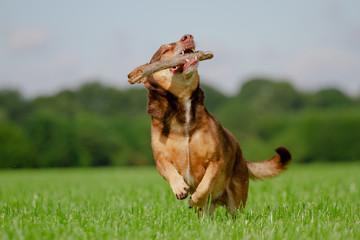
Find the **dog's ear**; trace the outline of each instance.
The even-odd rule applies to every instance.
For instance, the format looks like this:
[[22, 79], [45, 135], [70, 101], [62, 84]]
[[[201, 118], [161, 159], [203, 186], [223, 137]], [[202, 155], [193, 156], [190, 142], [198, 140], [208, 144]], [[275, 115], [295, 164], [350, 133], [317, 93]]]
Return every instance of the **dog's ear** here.
[[147, 64], [144, 64], [136, 68], [130, 73], [128, 75], [129, 83], [133, 84], [133, 83], [137, 82], [139, 83], [141, 82], [145, 84], [147, 81], [147, 77], [143, 77], [140, 81], [136, 80], [137, 78], [141, 77], [142, 74], [141, 69], [146, 66], [150, 64], [149, 63], [145, 63]]

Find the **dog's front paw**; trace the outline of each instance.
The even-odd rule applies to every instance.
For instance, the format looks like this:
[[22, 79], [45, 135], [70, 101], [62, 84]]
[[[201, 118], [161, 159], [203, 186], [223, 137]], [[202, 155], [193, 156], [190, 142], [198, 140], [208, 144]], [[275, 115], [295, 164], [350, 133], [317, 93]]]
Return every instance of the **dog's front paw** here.
[[182, 200], [186, 198], [190, 189], [188, 185], [183, 181], [179, 181], [181, 182], [177, 182], [172, 188], [173, 191], [175, 195], [178, 200]]
[[206, 205], [207, 199], [205, 198], [198, 198], [196, 194], [196, 193], [192, 195], [189, 200], [189, 206], [190, 208], [194, 207], [196, 208], [200, 208], [200, 209]]

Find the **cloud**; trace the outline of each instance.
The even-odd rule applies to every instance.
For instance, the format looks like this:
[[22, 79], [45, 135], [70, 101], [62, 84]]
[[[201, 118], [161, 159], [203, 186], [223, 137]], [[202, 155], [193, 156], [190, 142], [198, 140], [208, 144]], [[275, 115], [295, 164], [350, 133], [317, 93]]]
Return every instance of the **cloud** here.
[[51, 35], [48, 31], [41, 29], [26, 29], [22, 30], [17, 30], [13, 31], [8, 34], [7, 43], [7, 47], [11, 50], [17, 52], [19, 52], [32, 49], [37, 48], [46, 44], [51, 40]]
[[40, 94], [47, 94], [56, 92], [60, 89], [67, 87], [73, 87], [77, 85], [77, 81], [79, 81], [79, 65], [80, 65], [78, 56], [72, 53], [63, 53], [60, 55], [55, 56], [52, 58], [42, 59], [40, 60], [35, 58], [33, 61], [27, 61], [19, 65], [10, 65], [5, 68], [0, 67], [0, 74], [2, 77], [0, 80], [0, 88], [13, 88], [20, 89], [28, 98]]
[[349, 32], [347, 41], [346, 43], [349, 48], [353, 51], [359, 51], [360, 49], [360, 23], [358, 26], [354, 26]]
[[358, 80], [358, 76], [360, 76], [360, 55], [353, 53], [341, 51], [337, 51], [328, 49], [313, 49], [301, 53], [292, 61], [287, 66], [285, 72], [298, 86], [308, 89], [330, 87], [337, 87], [351, 94], [357, 94], [360, 89], [360, 83]]

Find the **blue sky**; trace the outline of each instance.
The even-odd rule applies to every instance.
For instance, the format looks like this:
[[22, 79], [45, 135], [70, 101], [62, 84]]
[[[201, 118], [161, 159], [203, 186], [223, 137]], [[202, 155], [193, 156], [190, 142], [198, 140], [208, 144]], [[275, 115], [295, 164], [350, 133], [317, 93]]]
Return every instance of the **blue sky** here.
[[13, 87], [19, 88], [28, 96], [53, 93], [65, 88], [72, 88], [91, 80], [98, 79], [107, 84], [121, 88], [128, 87], [127, 74], [136, 67], [149, 61], [151, 57], [161, 44], [179, 40], [183, 34], [190, 33], [194, 35], [198, 49], [213, 52], [215, 56], [213, 60], [202, 62], [199, 67], [201, 81], [227, 93], [235, 93], [244, 81], [255, 76], [264, 76], [291, 82], [300, 89], [314, 90], [326, 87], [337, 87], [351, 94], [360, 95], [360, 1], [349, 0], [255, 1], [147, 1], [143, 0], [121, 1], [98, 1], [84, 0], [70, 1], [66, 0], [58, 1], [32, 0], [33, 1], [4, 0], [0, 2], [0, 88]]

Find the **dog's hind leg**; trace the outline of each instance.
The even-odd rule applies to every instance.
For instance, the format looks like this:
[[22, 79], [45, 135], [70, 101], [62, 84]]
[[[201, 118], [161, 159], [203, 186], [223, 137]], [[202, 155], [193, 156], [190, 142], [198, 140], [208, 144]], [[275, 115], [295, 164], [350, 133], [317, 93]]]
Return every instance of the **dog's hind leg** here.
[[211, 203], [209, 207], [209, 210], [208, 211], [211, 216], [214, 212], [216, 207], [216, 203], [212, 202]]
[[227, 195], [227, 202], [226, 204], [229, 212], [233, 214], [238, 210], [242, 211], [245, 207], [247, 199], [249, 183], [249, 177], [248, 172], [246, 166], [243, 162], [239, 162], [234, 166], [234, 170], [233, 175], [226, 189]]

